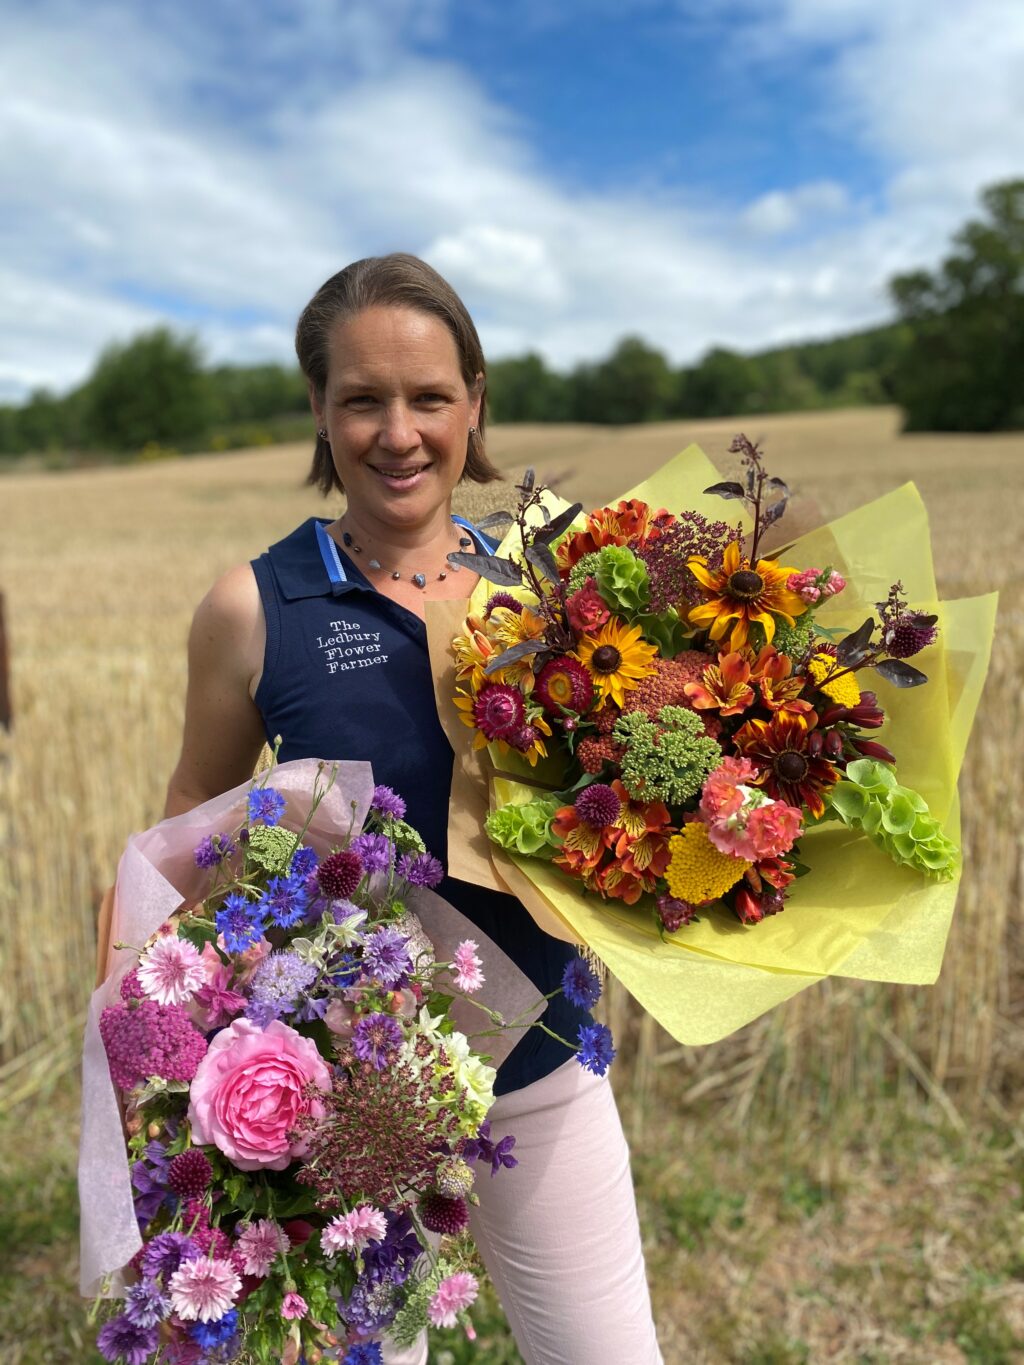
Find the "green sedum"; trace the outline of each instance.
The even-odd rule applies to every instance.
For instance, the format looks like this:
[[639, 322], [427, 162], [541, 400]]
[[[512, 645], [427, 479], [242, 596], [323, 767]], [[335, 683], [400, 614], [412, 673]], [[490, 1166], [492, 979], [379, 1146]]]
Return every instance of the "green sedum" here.
[[953, 878], [959, 863], [959, 848], [944, 835], [922, 796], [910, 789], [899, 785], [891, 767], [877, 760], [860, 759], [848, 764], [845, 778], [834, 787], [827, 799], [833, 810], [849, 828], [863, 830], [896, 862], [943, 880]]
[[702, 721], [695, 713], [683, 707], [665, 706], [659, 711], [656, 723], [640, 711], [623, 714], [614, 726], [613, 737], [627, 748], [621, 762], [623, 783], [632, 798], [646, 802], [661, 801], [669, 805], [683, 805], [699, 793], [706, 777], [721, 763], [721, 749], [717, 742], [706, 735]]
[[521, 805], [507, 805], [490, 813], [485, 822], [486, 831], [491, 840], [508, 851], [531, 857], [552, 857], [559, 847], [559, 843], [551, 831], [551, 822], [562, 802], [552, 797], [542, 797]]
[[584, 587], [588, 577], [595, 577], [600, 556], [599, 552], [595, 551], [583, 556], [571, 569], [567, 583], [567, 590], [569, 594], [575, 593]]

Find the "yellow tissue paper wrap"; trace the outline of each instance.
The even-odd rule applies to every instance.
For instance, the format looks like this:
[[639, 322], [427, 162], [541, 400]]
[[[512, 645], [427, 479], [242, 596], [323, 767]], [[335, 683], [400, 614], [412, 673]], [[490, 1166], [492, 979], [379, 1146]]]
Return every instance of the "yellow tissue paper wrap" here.
[[[790, 886], [785, 911], [748, 928], [723, 908], [702, 911], [700, 920], [663, 941], [645, 904], [633, 908], [587, 895], [546, 860], [511, 857], [488, 840], [482, 825], [488, 809], [533, 799], [539, 787], [558, 788], [560, 776], [556, 759], [532, 769], [518, 756], [472, 750], [472, 735], [454, 706], [455, 678], [450, 643], [468, 612], [482, 610], [494, 587], [481, 579], [468, 603], [429, 603], [427, 622], [438, 710], [456, 755], [449, 830], [450, 875], [516, 895], [547, 933], [589, 947], [663, 1027], [683, 1044], [707, 1044], [723, 1038], [817, 980], [829, 975], [928, 985], [938, 976], [960, 877], [941, 883], [894, 863], [866, 836], [833, 822], [811, 829], [801, 838], [800, 858], [812, 871]], [[926, 510], [914, 484], [907, 484], [834, 521], [786, 542], [784, 560], [798, 569], [830, 565], [844, 576], [848, 587], [815, 612], [820, 626], [854, 629], [887, 597], [890, 585], [900, 579], [913, 609], [938, 613], [939, 641], [913, 659], [929, 679], [918, 688], [898, 690], [877, 674], [869, 675], [887, 719], [878, 737], [895, 752], [899, 782], [921, 793], [951, 839], [959, 841], [957, 779], [985, 679], [995, 622], [997, 595], [938, 602]], [[727, 517], [721, 500], [701, 491], [722, 477], [699, 448], [693, 444], [624, 496], [675, 512], [691, 507], [712, 519]], [[550, 492], [544, 499], [552, 516], [568, 505]], [[518, 531], [513, 527], [498, 553], [514, 550]]]

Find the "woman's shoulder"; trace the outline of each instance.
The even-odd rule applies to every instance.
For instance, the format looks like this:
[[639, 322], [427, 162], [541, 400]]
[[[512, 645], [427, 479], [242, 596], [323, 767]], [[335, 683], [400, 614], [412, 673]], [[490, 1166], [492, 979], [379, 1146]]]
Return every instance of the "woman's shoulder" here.
[[190, 651], [193, 661], [219, 668], [228, 658], [249, 680], [261, 669], [266, 636], [266, 628], [261, 597], [252, 564], [242, 563], [231, 567], [217, 578], [196, 608], [190, 634]]

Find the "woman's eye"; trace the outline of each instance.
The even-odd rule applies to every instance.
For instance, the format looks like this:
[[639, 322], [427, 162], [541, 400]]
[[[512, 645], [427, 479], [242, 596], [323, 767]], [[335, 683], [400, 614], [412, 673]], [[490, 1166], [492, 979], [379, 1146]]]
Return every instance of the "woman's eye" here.
[[353, 407], [364, 407], [373, 403], [374, 400], [372, 396], [367, 394], [351, 395], [346, 400], [346, 406]]
[[441, 404], [447, 401], [444, 395], [428, 392], [420, 395], [418, 401], [427, 404]]

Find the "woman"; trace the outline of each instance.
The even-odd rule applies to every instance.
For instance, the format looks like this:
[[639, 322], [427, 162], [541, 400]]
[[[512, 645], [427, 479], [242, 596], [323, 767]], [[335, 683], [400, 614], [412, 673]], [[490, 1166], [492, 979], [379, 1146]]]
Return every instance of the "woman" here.
[[[235, 567], [218, 580], [197, 610], [189, 640], [189, 681], [182, 755], [169, 785], [166, 814], [172, 816], [248, 779], [266, 736], [282, 735], [281, 761], [308, 756], [369, 760], [376, 780], [400, 792], [430, 851], [444, 859], [453, 755], [436, 715], [423, 620], [426, 599], [466, 597], [476, 581], [447, 562], [452, 551], [493, 548], [485, 537], [451, 512], [452, 491], [464, 477], [482, 483], [500, 477], [484, 454], [485, 366], [476, 330], [457, 294], [428, 265], [408, 255], [358, 261], [324, 283], [300, 317], [295, 344], [318, 428], [310, 483], [346, 493], [346, 511], [335, 521], [312, 517], [252, 563]], [[529, 1030], [499, 1070], [492, 1124], [516, 1136], [517, 1171], [479, 1180], [472, 1229], [521, 1351], [530, 1365], [646, 1365], [660, 1360], [651, 1317], [626, 1148], [609, 1084], [576, 1065], [569, 1050], [540, 1030]], [[570, 948], [543, 934], [516, 899], [447, 878], [437, 890], [499, 944], [544, 994], [557, 988]], [[558, 996], [544, 1017], [550, 1029], [572, 1040], [586, 1016]], [[395, 1364], [427, 1361], [425, 1346], [384, 1356]]]

